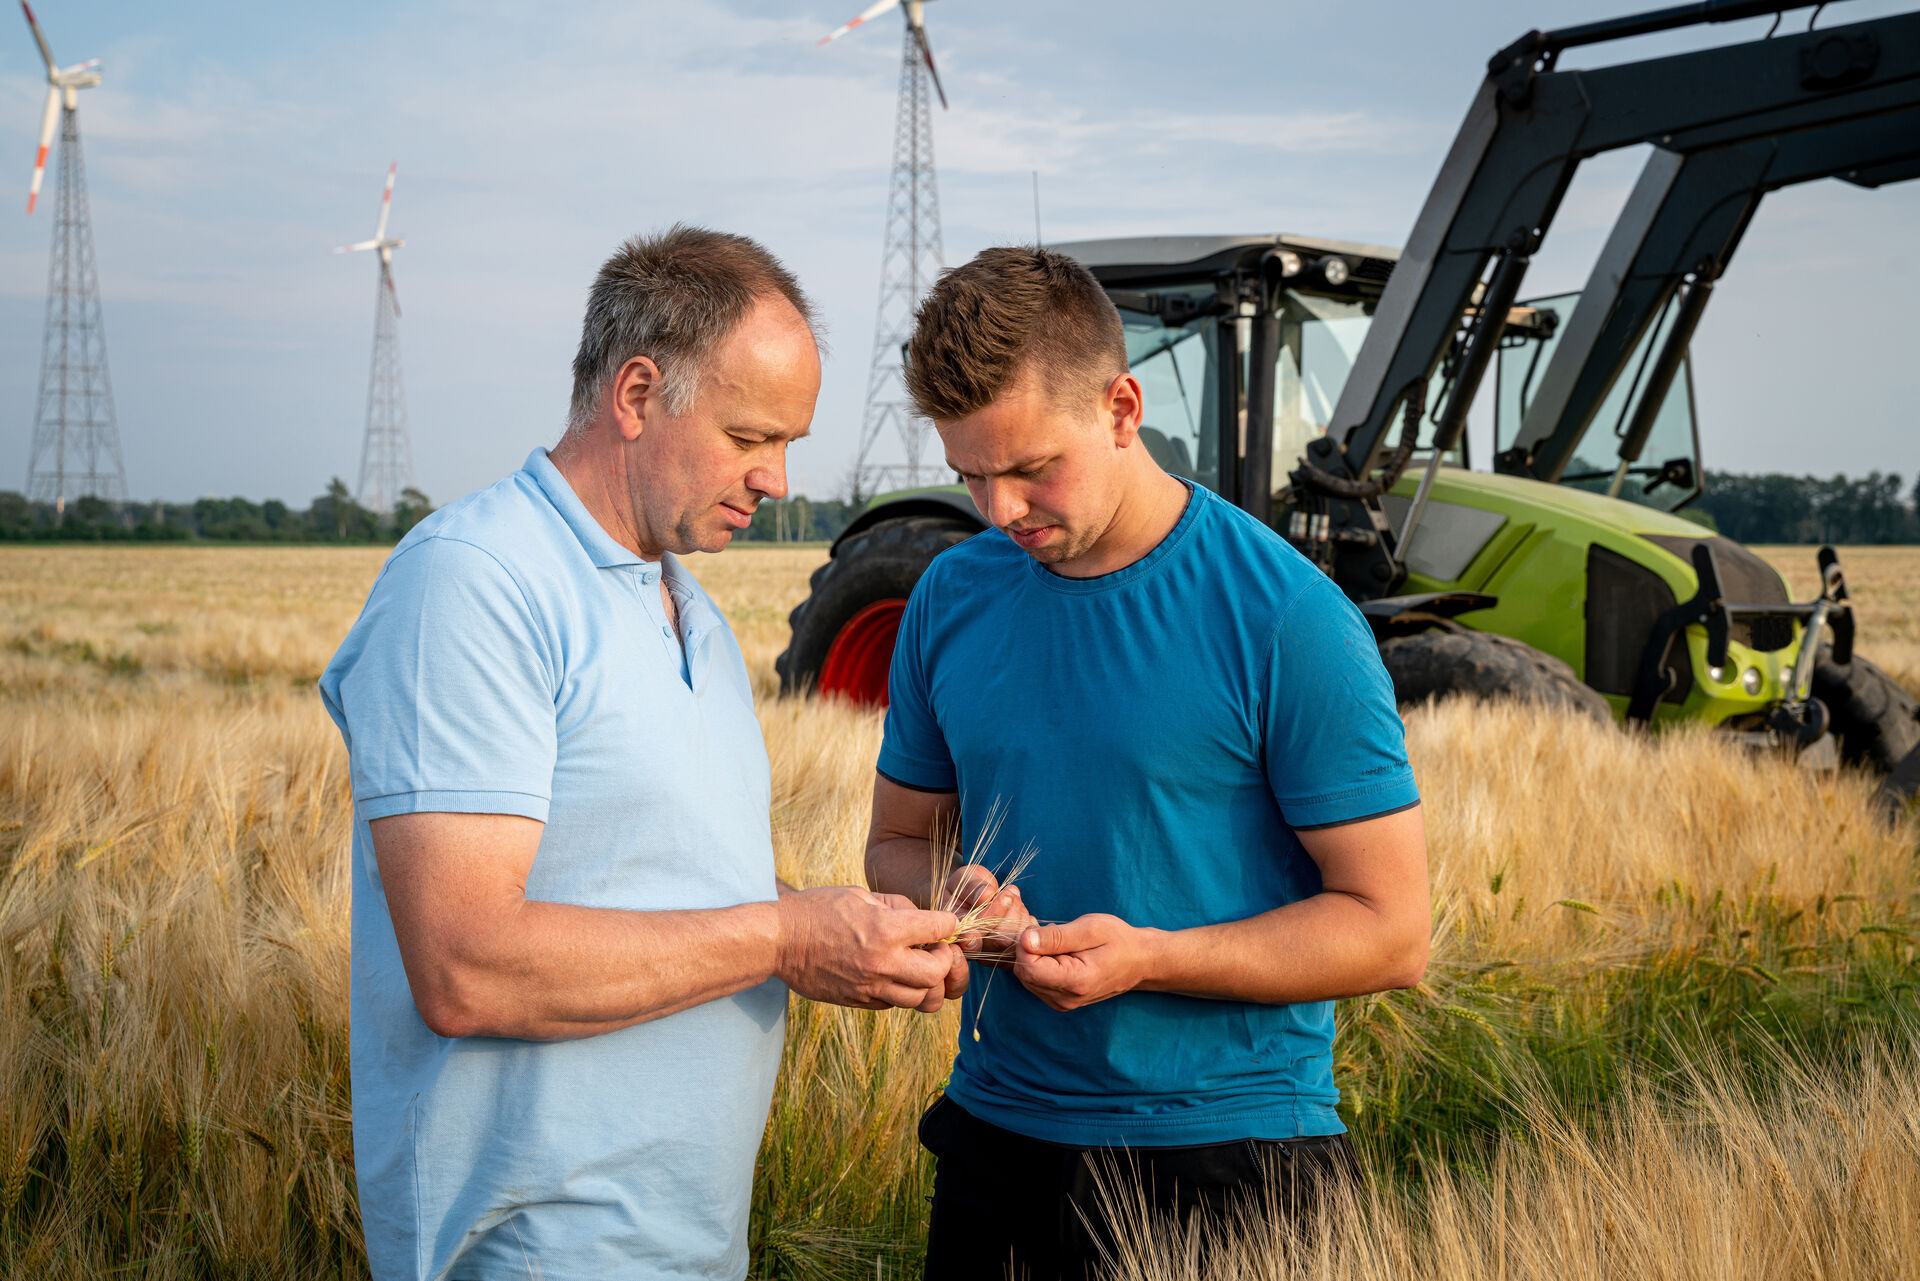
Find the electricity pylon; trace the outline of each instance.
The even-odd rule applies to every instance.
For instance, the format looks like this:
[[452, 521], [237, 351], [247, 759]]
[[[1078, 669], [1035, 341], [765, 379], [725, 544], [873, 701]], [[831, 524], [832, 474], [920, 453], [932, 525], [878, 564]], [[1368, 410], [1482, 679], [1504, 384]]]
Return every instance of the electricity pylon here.
[[[947, 105], [923, 26], [923, 0], [883, 0], [825, 39], [829, 41], [899, 3], [905, 20], [893, 158], [872, 360], [853, 482], [855, 502], [884, 490], [937, 483], [947, 469], [923, 460], [932, 425], [915, 412], [903, 383], [903, 349], [912, 332], [915, 308], [944, 265], [931, 129], [930, 88]], [[891, 434], [898, 441], [903, 462], [878, 462], [879, 443]]]
[[62, 520], [69, 500], [93, 495], [119, 509], [128, 499], [109, 376], [77, 114], [78, 90], [100, 84], [98, 59], [60, 70], [29, 7], [21, 5], [46, 65], [49, 88], [27, 213], [34, 211], [57, 118], [60, 131], [54, 236], [49, 271], [43, 350], [27, 488], [30, 501], [51, 503]]

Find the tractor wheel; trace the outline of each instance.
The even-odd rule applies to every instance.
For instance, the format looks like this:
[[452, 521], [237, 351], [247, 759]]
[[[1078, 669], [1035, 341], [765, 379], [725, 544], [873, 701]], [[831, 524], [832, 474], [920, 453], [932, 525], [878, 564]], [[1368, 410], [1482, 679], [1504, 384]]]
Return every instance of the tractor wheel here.
[[1878, 774], [1888, 774], [1920, 744], [1920, 703], [1881, 669], [1856, 653], [1845, 666], [1832, 662], [1829, 645], [1820, 644], [1811, 684], [1813, 695], [1826, 705], [1831, 716], [1831, 728], [1845, 763], [1867, 767]]
[[935, 516], [905, 516], [881, 521], [838, 546], [831, 560], [812, 574], [809, 596], [790, 614], [790, 646], [775, 661], [783, 693], [800, 693], [812, 689], [872, 706], [886, 706], [888, 674], [897, 631], [910, 591], [935, 556], [978, 531], [963, 521]]
[[1397, 702], [1403, 706], [1453, 695], [1465, 695], [1487, 699], [1520, 699], [1612, 722], [1611, 708], [1602, 696], [1583, 683], [1566, 663], [1508, 636], [1467, 629], [1435, 629], [1383, 641], [1379, 650], [1394, 687]]

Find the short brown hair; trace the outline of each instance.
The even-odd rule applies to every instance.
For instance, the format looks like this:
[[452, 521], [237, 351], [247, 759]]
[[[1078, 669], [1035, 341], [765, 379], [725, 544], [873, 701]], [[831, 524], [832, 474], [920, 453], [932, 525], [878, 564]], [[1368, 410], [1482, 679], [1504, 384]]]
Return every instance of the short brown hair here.
[[690, 407], [702, 367], [714, 348], [739, 324], [756, 300], [779, 296], [793, 305], [819, 341], [813, 307], [792, 274], [762, 245], [745, 237], [677, 223], [664, 232], [627, 239], [602, 266], [590, 290], [579, 347], [574, 360], [570, 426], [586, 421], [596, 410], [608, 384], [631, 358], [646, 355], [661, 368], [662, 397], [671, 413], [682, 414]]
[[905, 371], [905, 384], [920, 414], [943, 422], [965, 417], [990, 404], [1029, 369], [1051, 390], [1080, 379], [1105, 381], [1128, 369], [1124, 330], [1118, 311], [1089, 271], [1070, 257], [1036, 247], [987, 248], [966, 264], [943, 273], [918, 310]]

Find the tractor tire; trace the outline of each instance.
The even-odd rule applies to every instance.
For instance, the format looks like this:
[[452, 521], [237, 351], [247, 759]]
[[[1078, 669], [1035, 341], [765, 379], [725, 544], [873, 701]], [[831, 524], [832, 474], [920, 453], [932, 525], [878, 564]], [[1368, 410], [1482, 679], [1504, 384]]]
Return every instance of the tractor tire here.
[[1812, 678], [1812, 694], [1825, 704], [1831, 716], [1830, 729], [1837, 740], [1842, 762], [1868, 768], [1880, 776], [1888, 774], [1920, 745], [1920, 703], [1881, 669], [1856, 653], [1845, 666], [1832, 662], [1829, 644], [1820, 644]]
[[774, 662], [783, 693], [803, 693], [813, 690], [873, 706], [886, 706], [886, 680], [898, 626], [910, 592], [935, 556], [979, 531], [963, 520], [934, 516], [904, 516], [881, 521], [839, 545], [831, 559], [812, 574], [809, 596], [790, 613], [791, 644]]
[[1380, 645], [1380, 655], [1393, 683], [1396, 700], [1402, 707], [1460, 694], [1489, 700], [1519, 699], [1612, 722], [1611, 707], [1601, 695], [1583, 683], [1566, 663], [1508, 636], [1468, 629], [1437, 629], [1389, 639]]

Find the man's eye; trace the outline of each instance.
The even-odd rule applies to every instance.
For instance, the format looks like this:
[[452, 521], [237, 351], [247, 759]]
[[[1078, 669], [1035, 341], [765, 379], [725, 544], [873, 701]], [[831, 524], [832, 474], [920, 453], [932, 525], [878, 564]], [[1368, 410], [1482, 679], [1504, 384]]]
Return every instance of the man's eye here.
[[1046, 464], [1042, 463], [1026, 468], [1020, 469], [1017, 474], [1021, 476], [1030, 478], [1040, 474], [1046, 469]]

